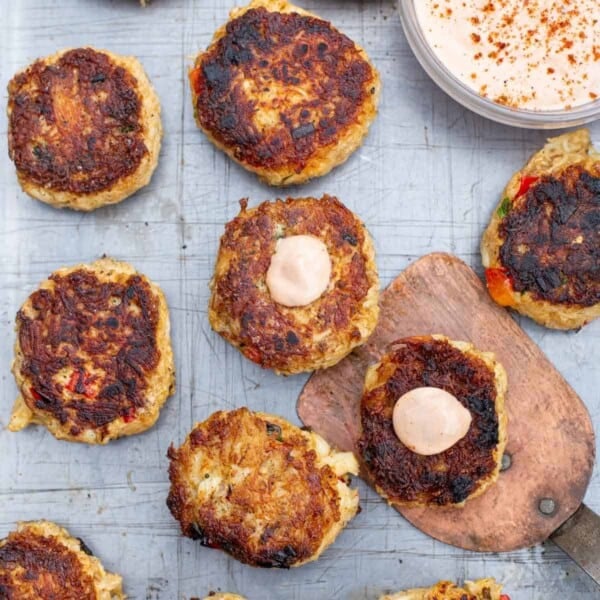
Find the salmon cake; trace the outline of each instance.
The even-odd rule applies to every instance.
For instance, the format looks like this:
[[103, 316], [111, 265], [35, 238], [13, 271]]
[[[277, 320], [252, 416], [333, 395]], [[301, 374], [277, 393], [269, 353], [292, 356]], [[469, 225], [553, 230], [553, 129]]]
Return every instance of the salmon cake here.
[[167, 303], [161, 289], [126, 263], [104, 258], [88, 265], [82, 264], [57, 270], [26, 300], [16, 316], [15, 358], [12, 367], [20, 394], [15, 404], [9, 426], [10, 431], [19, 431], [31, 423], [43, 424], [58, 439], [95, 444], [104, 444], [113, 439], [142, 432], [154, 424], [165, 401], [174, 392], [175, 378]]
[[[440, 335], [408, 337], [393, 343], [384, 356], [367, 370], [360, 407], [361, 433], [358, 443], [358, 451], [370, 480], [378, 491], [390, 504], [398, 506], [462, 506], [466, 501], [479, 495], [497, 480], [507, 439], [507, 418], [504, 401], [507, 385], [506, 373], [491, 353], [477, 351], [472, 344], [452, 340]], [[442, 439], [464, 413], [466, 419], [458, 434], [449, 440]]]
[[158, 161], [162, 135], [159, 99], [137, 58], [119, 56], [104, 50], [85, 47], [60, 51], [55, 54], [38, 60], [14, 76], [8, 86], [8, 134], [9, 154], [16, 167], [18, 179], [23, 190], [32, 197], [57, 207], [88, 211], [121, 201], [149, 183]]
[[336, 452], [317, 434], [299, 428], [278, 417], [241, 408], [230, 412], [220, 411], [195, 426], [181, 447], [169, 449], [171, 486], [167, 504], [174, 517], [180, 524], [182, 533], [208, 547], [221, 549], [240, 561], [253, 566], [286, 568], [299, 566], [316, 559], [334, 540], [358, 509], [358, 491], [350, 488], [347, 473], [358, 474], [358, 465], [353, 454]]
[[122, 578], [118, 575], [106, 572], [100, 562], [80, 539], [72, 537], [66, 530], [51, 522], [46, 521], [20, 522], [16, 531], [9, 533], [8, 537], [0, 541], [0, 597], [10, 600], [120, 600], [126, 597], [122, 590]]
[[209, 48], [198, 56], [189, 74], [196, 122], [214, 144], [246, 169], [257, 174], [264, 183], [277, 186], [301, 184], [312, 178], [324, 175], [345, 161], [361, 145], [376, 114], [380, 90], [380, 77], [364, 50], [326, 21], [283, 0], [253, 0], [247, 7], [234, 9], [227, 24], [217, 31]]
[[248, 358], [263, 367], [285, 375], [329, 367], [338, 362], [369, 337], [376, 325], [378, 314], [379, 283], [372, 241], [363, 223], [337, 199], [326, 195], [322, 199], [302, 198], [265, 202], [252, 209], [247, 209], [247, 201], [242, 201], [240, 214], [227, 224], [221, 241], [211, 286], [212, 290], [208, 316], [212, 328], [241, 351]]
[[600, 315], [600, 155], [591, 144], [589, 130], [582, 129], [550, 139], [509, 182], [483, 236], [481, 250], [487, 285], [492, 298], [500, 305], [510, 307], [547, 327], [558, 329], [577, 329]]
[[498, 584], [493, 578], [488, 578], [475, 581], [466, 581], [463, 587], [459, 587], [453, 583], [448, 581], [441, 581], [429, 588], [418, 588], [392, 594], [381, 596], [380, 600], [510, 600], [509, 596], [502, 594], [502, 585]]

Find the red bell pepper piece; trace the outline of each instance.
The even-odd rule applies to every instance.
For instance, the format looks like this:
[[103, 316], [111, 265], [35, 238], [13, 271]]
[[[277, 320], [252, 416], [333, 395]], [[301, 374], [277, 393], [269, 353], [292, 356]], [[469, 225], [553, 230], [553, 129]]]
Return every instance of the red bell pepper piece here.
[[262, 355], [261, 357], [260, 351], [253, 347], [244, 347], [243, 352], [246, 357], [251, 361], [260, 365], [262, 360]]
[[135, 417], [136, 413], [136, 411], [135, 407], [131, 407], [123, 416], [123, 420], [127, 423], [131, 422]]
[[192, 89], [196, 95], [200, 94], [200, 86], [201, 68], [197, 67], [190, 70], [189, 74], [189, 78], [190, 84]]
[[503, 306], [510, 306], [514, 304], [513, 292], [514, 293], [512, 283], [506, 269], [502, 268], [489, 268], [485, 270], [485, 276], [488, 289], [493, 299], [499, 304]]
[[539, 180], [539, 176], [522, 176], [519, 189], [515, 197], [515, 199], [527, 193], [533, 184]]
[[[91, 384], [93, 380], [92, 376], [80, 370], [74, 370], [68, 382], [65, 387], [71, 392], [82, 393], [87, 397], [90, 398], [95, 395]], [[83, 392], [79, 391], [83, 389]]]

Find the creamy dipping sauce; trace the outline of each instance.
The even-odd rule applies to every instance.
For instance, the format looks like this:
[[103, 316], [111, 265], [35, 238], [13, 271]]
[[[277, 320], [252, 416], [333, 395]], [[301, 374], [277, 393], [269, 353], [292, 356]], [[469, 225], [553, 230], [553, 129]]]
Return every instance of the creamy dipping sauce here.
[[404, 445], [412, 451], [418, 454], [427, 456], [441, 453], [449, 449], [467, 434], [472, 420], [470, 412], [451, 394], [441, 389], [432, 387], [422, 387], [413, 389], [399, 398], [393, 409], [393, 427], [397, 436]]
[[319, 239], [310, 235], [297, 235], [283, 238], [278, 240], [275, 253], [272, 257], [266, 277], [266, 282], [273, 301], [288, 307], [296, 307], [308, 305], [320, 297], [328, 288], [332, 270], [331, 261], [326, 245]]
[[430, 47], [453, 75], [482, 96], [501, 104], [516, 108], [541, 111], [567, 109], [593, 101], [600, 96], [600, 0], [413, 0], [420, 27]]

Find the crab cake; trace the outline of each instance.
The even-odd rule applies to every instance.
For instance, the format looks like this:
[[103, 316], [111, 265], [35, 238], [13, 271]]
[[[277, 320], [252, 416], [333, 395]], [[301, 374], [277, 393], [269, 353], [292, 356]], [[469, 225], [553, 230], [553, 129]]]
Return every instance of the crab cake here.
[[592, 147], [588, 130], [583, 129], [553, 138], [510, 180], [482, 240], [481, 252], [488, 288], [493, 299], [502, 306], [508, 306], [548, 327], [559, 329], [579, 328], [600, 315], [600, 154]]
[[122, 590], [122, 578], [118, 575], [106, 572], [100, 562], [80, 539], [72, 537], [66, 530], [49, 521], [20, 522], [16, 531], [10, 533], [6, 539], [0, 541], [0, 597], [9, 600], [100, 600], [118, 600], [126, 598]]
[[255, 566], [285, 568], [298, 566], [317, 559], [323, 550], [330, 545], [358, 509], [358, 492], [348, 487], [347, 473], [358, 474], [358, 465], [352, 453], [334, 452], [320, 436], [292, 425], [279, 417], [240, 408], [231, 412], [219, 411], [195, 426], [182, 447], [169, 449], [171, 487], [167, 502], [170, 511], [180, 523], [182, 533], [208, 547], [222, 549], [241, 562]]
[[212, 592], [203, 600], [245, 600], [245, 598], [236, 594], [216, 592]]
[[[247, 201], [242, 201], [240, 214], [227, 224], [222, 238], [211, 285], [212, 291], [209, 307], [209, 320], [213, 329], [238, 348], [249, 359], [280, 374], [291, 374], [328, 367], [338, 362], [354, 348], [365, 342], [375, 327], [378, 315], [379, 284], [372, 241], [363, 223], [335, 197], [325, 196], [320, 200], [309, 198], [278, 200], [264, 203], [247, 211]], [[294, 291], [302, 297], [299, 305], [292, 306], [284, 297]], [[283, 245], [296, 243], [295, 254], [284, 259]], [[304, 292], [315, 285], [321, 294], [315, 299], [304, 297]], [[324, 259], [329, 265], [329, 278], [326, 264], [319, 268]]]
[[17, 314], [15, 356], [12, 368], [20, 393], [13, 409], [9, 430], [17, 431], [32, 423], [44, 424], [56, 438], [93, 444], [103, 444], [118, 437], [135, 434], [150, 428], [156, 422], [161, 407], [174, 389], [174, 369], [168, 310], [162, 291], [128, 264], [104, 258], [91, 264], [58, 269], [26, 301]]
[[510, 600], [507, 595], [501, 594], [503, 586], [499, 584], [492, 578], [473, 581], [466, 581], [463, 587], [458, 587], [453, 583], [446, 581], [441, 581], [429, 588], [419, 588], [382, 596], [379, 600]]
[[[470, 343], [453, 341], [440, 335], [405, 338], [393, 343], [380, 361], [367, 370], [360, 410], [362, 431], [358, 446], [367, 474], [378, 492], [394, 506], [462, 506], [466, 500], [478, 496], [497, 479], [507, 438], [507, 418], [503, 403], [507, 385], [506, 373], [491, 353], [480, 352]], [[445, 450], [437, 453], [417, 452], [401, 441], [394, 412], [400, 399], [407, 397], [407, 393], [432, 388], [438, 392], [434, 405], [421, 414], [430, 428], [446, 395], [451, 396], [461, 412], [466, 409], [470, 417], [462, 436]], [[410, 422], [418, 423], [420, 414], [408, 413]], [[453, 421], [449, 417], [442, 429], [448, 429]]]
[[162, 134], [159, 100], [140, 63], [136, 58], [119, 56], [106, 51], [85, 47], [61, 51], [51, 56], [37, 60], [26, 69], [16, 74], [8, 86], [8, 132], [9, 154], [15, 164], [19, 181], [24, 191], [31, 196], [51, 205], [85, 211], [122, 201], [148, 183], [157, 164]]
[[255, 173], [266, 183], [277, 186], [298, 184], [325, 174], [345, 161], [361, 144], [376, 114], [380, 88], [379, 76], [363, 49], [327, 22], [283, 0], [253, 0], [248, 7], [234, 9], [227, 24], [217, 31], [209, 48], [198, 56], [189, 74], [195, 118], [198, 125], [213, 143], [246, 169]]

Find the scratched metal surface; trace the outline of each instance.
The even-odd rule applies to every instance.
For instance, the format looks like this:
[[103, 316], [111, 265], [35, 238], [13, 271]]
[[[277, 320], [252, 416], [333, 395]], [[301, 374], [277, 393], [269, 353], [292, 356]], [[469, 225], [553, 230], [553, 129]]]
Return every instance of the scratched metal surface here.
[[[237, 200], [247, 195], [254, 203], [277, 195], [217, 152], [195, 128], [184, 74], [194, 54], [207, 45], [215, 28], [225, 20], [234, 0], [158, 0], [143, 10], [132, 0], [0, 0], [0, 86], [5, 103], [5, 86], [14, 72], [34, 59], [63, 47], [89, 44], [140, 57], [162, 100], [165, 135], [160, 163], [151, 185], [123, 204], [85, 215], [52, 209], [27, 198], [18, 187], [6, 146], [6, 116], [0, 115], [0, 317], [2, 325], [0, 357], [0, 537], [7, 533], [17, 520], [45, 518], [59, 522], [87, 541], [108, 568], [122, 574], [131, 599], [180, 600], [218, 589], [244, 593], [251, 599], [375, 599], [381, 591], [431, 583], [440, 578], [458, 579], [493, 576], [505, 582], [513, 600], [541, 598], [600, 598], [600, 591], [552, 544], [502, 555], [477, 555], [436, 543], [413, 528], [359, 481], [363, 511], [318, 562], [289, 572], [252, 569], [181, 537], [166, 507], [168, 444], [181, 442], [195, 421], [205, 419], [213, 410], [245, 405], [296, 420], [295, 400], [306, 378], [279, 378], [252, 365], [210, 331], [206, 316], [209, 280], [223, 224], [237, 213]], [[366, 47], [382, 74], [384, 89], [380, 114], [363, 148], [335, 172], [289, 194], [336, 194], [363, 218], [375, 238], [382, 280], [386, 283], [417, 257], [434, 250], [452, 251], [479, 270], [479, 236], [508, 177], [544, 141], [544, 133], [518, 130], [490, 123], [462, 109], [431, 84], [409, 51], [391, 1], [306, 0], [305, 7], [316, 10]], [[5, 430], [16, 389], [9, 371], [15, 311], [38, 283], [57, 267], [96, 258], [105, 252], [132, 263], [162, 286], [170, 302], [179, 387], [152, 431], [100, 448], [55, 441], [44, 429], [33, 427], [15, 435]], [[546, 331], [524, 320], [523, 324], [589, 406], [596, 428], [600, 423], [599, 321], [577, 334]], [[585, 501], [600, 512], [600, 479], [597, 469]], [[591, 128], [600, 145], [600, 123]]]

